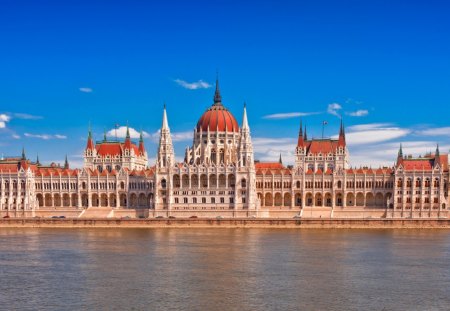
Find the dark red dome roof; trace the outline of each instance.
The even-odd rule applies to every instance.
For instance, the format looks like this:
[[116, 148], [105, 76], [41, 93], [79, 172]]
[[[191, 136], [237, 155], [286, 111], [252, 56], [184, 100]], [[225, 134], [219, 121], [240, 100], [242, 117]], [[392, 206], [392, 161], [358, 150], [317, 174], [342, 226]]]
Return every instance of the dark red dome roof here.
[[211, 132], [217, 132], [215, 131], [224, 132], [226, 130], [230, 132], [239, 132], [239, 127], [237, 122], [233, 115], [222, 105], [214, 104], [205, 112], [199, 120], [197, 124], [197, 131], [201, 130], [205, 132], [209, 130]]
[[233, 115], [222, 105], [221, 101], [221, 97], [219, 87], [218, 80], [216, 80], [216, 88], [214, 98], [214, 103], [202, 116], [199, 120], [197, 124], [197, 131], [205, 131], [216, 132], [216, 131], [223, 132], [227, 131], [232, 132], [239, 132], [239, 127], [237, 122]]

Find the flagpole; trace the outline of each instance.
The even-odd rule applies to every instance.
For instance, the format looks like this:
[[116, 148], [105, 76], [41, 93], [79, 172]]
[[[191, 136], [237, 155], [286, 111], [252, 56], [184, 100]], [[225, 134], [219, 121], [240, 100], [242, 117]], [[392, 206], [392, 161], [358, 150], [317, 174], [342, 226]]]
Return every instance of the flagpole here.
[[328, 122], [327, 121], [323, 121], [322, 124], [322, 141], [324, 138], [324, 128], [327, 123], [328, 125]]

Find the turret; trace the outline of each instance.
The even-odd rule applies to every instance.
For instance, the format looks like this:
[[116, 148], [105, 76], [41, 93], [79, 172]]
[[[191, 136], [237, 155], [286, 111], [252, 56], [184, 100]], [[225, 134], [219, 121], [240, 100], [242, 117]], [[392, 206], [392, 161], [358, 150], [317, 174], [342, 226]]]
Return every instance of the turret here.
[[170, 167], [174, 162], [174, 153], [170, 130], [168, 123], [167, 115], [166, 110], [166, 106], [164, 103], [163, 115], [162, 126], [160, 132], [160, 138], [157, 157], [157, 164], [160, 168], [165, 167]]
[[131, 149], [132, 145], [131, 147], [131, 140], [130, 136], [129, 127], [127, 123], [126, 136], [124, 144], [124, 148], [127, 149]]
[[399, 165], [403, 160], [403, 154], [402, 145], [400, 142], [400, 146], [398, 151], [397, 160], [397, 165]]
[[439, 145], [438, 143], [436, 149], [435, 153], [434, 166], [441, 165], [440, 156]]
[[248, 122], [246, 109], [246, 105], [244, 102], [243, 117], [242, 122], [240, 139], [238, 149], [239, 165], [244, 167], [247, 166], [251, 167], [254, 163], [253, 150], [250, 133], [250, 130]]
[[142, 130], [140, 134], [139, 145], [139, 152], [142, 156], [143, 155], [145, 154], [145, 150], [143, 136]]
[[91, 128], [89, 127], [87, 143], [86, 150], [94, 150], [95, 148], [94, 142], [92, 137]]

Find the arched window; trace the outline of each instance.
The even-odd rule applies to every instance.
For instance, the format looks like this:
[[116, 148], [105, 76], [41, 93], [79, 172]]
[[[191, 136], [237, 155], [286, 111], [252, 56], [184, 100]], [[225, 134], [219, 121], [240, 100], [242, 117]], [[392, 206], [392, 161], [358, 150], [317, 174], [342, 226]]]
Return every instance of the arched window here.
[[213, 149], [211, 151], [211, 162], [215, 164], [216, 164], [216, 151], [217, 150]]
[[166, 186], [166, 181], [167, 180], [163, 179], [162, 178], [161, 183], [162, 188], [164, 188], [165, 190]]
[[246, 180], [244, 177], [241, 181], [241, 186], [242, 188], [246, 188]]

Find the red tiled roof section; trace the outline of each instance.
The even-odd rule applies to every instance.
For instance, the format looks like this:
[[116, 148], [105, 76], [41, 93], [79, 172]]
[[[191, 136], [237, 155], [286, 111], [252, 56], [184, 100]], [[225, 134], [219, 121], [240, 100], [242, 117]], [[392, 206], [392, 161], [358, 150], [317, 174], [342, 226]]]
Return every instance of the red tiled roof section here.
[[276, 162], [258, 162], [260, 163], [255, 163], [255, 169], [259, 170], [264, 169], [283, 169], [285, 168], [282, 163]]
[[306, 142], [307, 154], [311, 153], [312, 154], [316, 154], [321, 153], [324, 155], [330, 153], [334, 153], [338, 147], [338, 141], [334, 140], [311, 140], [313, 141], [308, 141]]
[[[111, 156], [122, 155], [122, 150], [125, 149], [125, 145], [119, 142], [103, 142], [101, 143], [97, 143], [96, 148], [98, 154], [102, 156], [110, 155]], [[130, 142], [131, 149], [133, 149], [136, 155], [140, 155], [139, 148], [135, 144]]]
[[226, 130], [229, 132], [239, 132], [239, 127], [237, 122], [233, 115], [224, 107], [220, 105], [221, 106], [212, 106], [202, 115], [197, 124], [197, 131], [208, 131], [213, 132], [218, 131], [223, 132]]
[[[435, 165], [436, 160], [436, 156], [434, 155], [430, 155], [432, 156], [421, 158], [416, 158], [412, 159], [404, 158], [399, 162], [403, 167], [406, 171], [413, 170], [432, 170]], [[444, 171], [448, 171], [448, 154], [444, 154], [439, 156], [439, 160], [440, 164]]]

